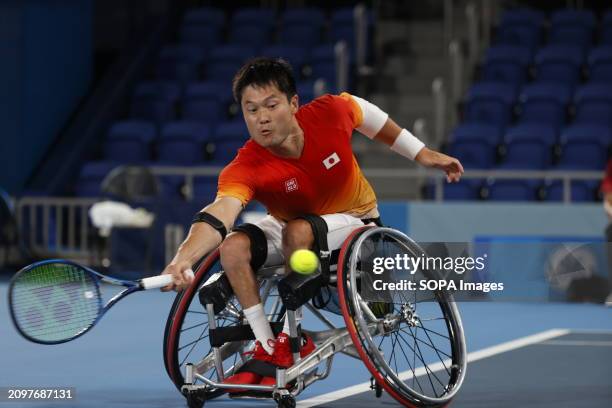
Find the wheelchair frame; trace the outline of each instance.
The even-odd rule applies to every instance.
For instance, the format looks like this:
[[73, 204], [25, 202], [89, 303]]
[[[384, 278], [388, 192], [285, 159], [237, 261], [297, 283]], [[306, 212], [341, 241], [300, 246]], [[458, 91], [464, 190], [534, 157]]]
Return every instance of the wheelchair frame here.
[[[215, 390], [222, 394], [224, 390], [233, 389], [268, 393], [277, 403], [279, 408], [295, 408], [295, 398], [310, 385], [329, 376], [336, 353], [341, 353], [362, 361], [372, 373], [377, 363], [367, 356], [355, 346], [354, 342], [356, 338], [355, 325], [365, 328], [370, 336], [385, 335], [394, 330], [394, 322], [376, 317], [368, 307], [357, 306], [364, 313], [354, 318], [352, 334], [348, 327], [337, 327], [309, 302], [303, 305], [329, 329], [318, 331], [303, 330], [317, 345], [314, 351], [302, 359], [298, 353], [294, 353], [294, 365], [286, 369], [276, 368], [276, 384], [271, 386], [247, 384], [223, 384], [224, 377], [235, 371], [247, 361], [244, 357], [227, 369], [223, 369], [223, 361], [238, 352], [244, 352], [249, 341], [228, 342], [219, 347], [211, 347], [211, 351], [198, 362], [190, 362], [185, 365], [184, 383], [180, 388], [190, 408], [201, 408], [206, 400], [218, 395], [205, 397], [206, 391]], [[453, 375], [459, 375], [459, 381], [444, 399], [419, 400], [415, 397], [411, 399], [412, 405], [405, 406], [442, 406], [447, 404], [460, 388], [465, 372], [465, 343], [460, 318], [453, 304], [455, 316], [454, 330], [460, 344], [459, 351], [461, 363], [452, 365]], [[418, 247], [413, 241], [399, 231], [381, 227], [364, 227], [356, 230], [347, 238], [342, 248], [339, 260], [361, 242], [370, 234], [378, 232], [385, 233], [404, 239]], [[276, 283], [284, 276], [284, 265], [261, 268], [257, 273], [258, 278], [262, 283], [262, 303], [265, 304]], [[223, 311], [215, 316], [212, 303], [206, 305], [209, 329], [216, 329], [216, 318], [224, 313], [243, 320], [239, 311], [228, 305]], [[297, 338], [298, 332], [294, 311], [286, 310], [286, 317], [289, 321], [290, 337]], [[213, 369], [217, 372], [216, 381], [201, 375]], [[382, 380], [391, 382], [401, 380], [396, 376], [384, 374]], [[273, 312], [283, 307], [280, 296], [272, 307]], [[355, 260], [349, 252], [350, 268], [357, 273]], [[381, 394], [381, 384], [376, 384], [377, 397]], [[203, 265], [197, 272], [205, 271], [211, 265]], [[401, 402], [394, 393], [382, 384], [394, 398]], [[330, 276], [332, 282], [337, 282], [337, 273]], [[318, 367], [324, 363], [324, 368], [320, 371]], [[336, 272], [342, 267], [339, 261]], [[204, 384], [194, 384], [198, 379]], [[211, 257], [218, 256], [218, 252], [207, 259], [210, 261]], [[381, 379], [373, 375], [379, 383]], [[448, 319], [446, 323], [450, 330]], [[365, 304], [364, 300], [358, 302]]]

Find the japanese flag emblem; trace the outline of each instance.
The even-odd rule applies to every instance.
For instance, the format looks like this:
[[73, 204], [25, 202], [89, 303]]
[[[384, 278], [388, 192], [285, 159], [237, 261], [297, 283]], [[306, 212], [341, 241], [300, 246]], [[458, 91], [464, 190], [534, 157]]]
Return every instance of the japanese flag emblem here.
[[340, 159], [336, 151], [322, 161], [323, 164], [327, 170], [328, 170], [340, 162]]

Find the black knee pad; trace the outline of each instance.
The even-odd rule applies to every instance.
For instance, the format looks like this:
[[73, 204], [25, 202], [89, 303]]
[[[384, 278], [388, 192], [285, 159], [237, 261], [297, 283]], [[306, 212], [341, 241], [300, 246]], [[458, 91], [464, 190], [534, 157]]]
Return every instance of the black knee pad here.
[[233, 228], [233, 232], [241, 232], [247, 235], [250, 241], [251, 260], [250, 264], [254, 272], [257, 271], [266, 261], [268, 253], [267, 244], [267, 240], [263, 231], [257, 225], [246, 223]]

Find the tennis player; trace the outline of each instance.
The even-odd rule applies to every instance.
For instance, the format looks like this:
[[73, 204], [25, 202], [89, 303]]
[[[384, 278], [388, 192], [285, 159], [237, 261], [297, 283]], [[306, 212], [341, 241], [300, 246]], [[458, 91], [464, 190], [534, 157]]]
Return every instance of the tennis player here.
[[[378, 107], [363, 99], [347, 93], [322, 96], [300, 107], [291, 65], [281, 59], [257, 58], [246, 63], [233, 78], [233, 93], [242, 110], [250, 137], [234, 159], [220, 174], [216, 199], [197, 214], [187, 237], [163, 273], [172, 274], [174, 283], [164, 290], [182, 290], [191, 282], [182, 274], [204, 255], [220, 245], [221, 263], [257, 340], [252, 359], [269, 362], [279, 367], [292, 366], [293, 360], [288, 341], [288, 322], [281, 334], [275, 338], [264, 313], [254, 272], [261, 266], [286, 263], [294, 250], [313, 247], [315, 240], [314, 225], [326, 224], [329, 250], [337, 249], [352, 230], [367, 224], [380, 222], [375, 193], [360, 169], [351, 149], [351, 139], [354, 129], [373, 140], [386, 144], [395, 152], [426, 167], [442, 169], [449, 183], [458, 181], [463, 171], [461, 163], [456, 159], [428, 148], [407, 130], [401, 128]], [[269, 214], [257, 223], [233, 227], [238, 215], [251, 200], [257, 200], [265, 206]], [[248, 372], [242, 372], [226, 379], [226, 383], [259, 384], [275, 384], [275, 379]], [[305, 356], [315, 348], [309, 338], [303, 340], [301, 355]]]

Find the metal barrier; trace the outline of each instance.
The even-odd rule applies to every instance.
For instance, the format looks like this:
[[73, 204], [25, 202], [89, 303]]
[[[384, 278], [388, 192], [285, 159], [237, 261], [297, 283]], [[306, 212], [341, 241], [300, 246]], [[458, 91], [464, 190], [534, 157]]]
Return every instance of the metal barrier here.
[[88, 210], [98, 200], [90, 198], [26, 197], [16, 200], [16, 217], [23, 244], [27, 246], [32, 253], [37, 256], [55, 256], [73, 259], [88, 259], [92, 252], [92, 239], [94, 230], [89, 221]]
[[334, 49], [335, 60], [336, 76], [337, 81], [336, 86], [337, 91], [340, 92], [348, 89], [349, 73], [349, 63], [348, 46], [344, 41], [340, 41], [335, 44]]
[[[24, 197], [16, 200], [16, 216], [23, 243], [36, 257], [61, 257], [94, 264], [101, 260], [94, 241], [98, 233], [89, 220], [89, 209], [98, 199], [90, 198]], [[600, 180], [603, 173], [594, 171], [576, 172], [531, 171], [479, 171], [471, 170], [464, 174], [463, 179], [507, 179], [530, 180], [539, 179], [544, 181], [561, 180], [563, 184], [563, 202], [571, 203], [571, 182], [578, 180]], [[421, 169], [364, 169], [365, 175], [371, 179], [381, 178], [399, 180], [410, 180], [422, 184], [433, 180], [436, 201], [443, 201], [445, 176], [441, 171]], [[199, 176], [217, 176], [222, 168], [198, 167], [150, 167], [151, 171], [157, 176], [170, 175], [180, 175], [185, 177], [186, 190], [193, 192], [193, 178]], [[184, 226], [175, 224], [169, 224], [164, 227], [165, 239], [165, 258], [169, 261], [184, 238]]]
[[[562, 180], [563, 186], [563, 202], [567, 203], [571, 202], [571, 182], [581, 180], [601, 180], [603, 176], [603, 168], [601, 172], [595, 171], [540, 171], [518, 170], [514, 171], [506, 170], [468, 170], [461, 178], [466, 179], [508, 179], [529, 180], [538, 179], [544, 181]], [[366, 176], [370, 178], [407, 179], [422, 183], [432, 179], [436, 186], [435, 200], [443, 201], [443, 187], [445, 180], [445, 176], [441, 171], [421, 168], [415, 169], [403, 169], [367, 168], [362, 170]], [[177, 175], [185, 176], [186, 190], [193, 194], [193, 178], [199, 176], [217, 176], [222, 169], [221, 167], [175, 167], [153, 166], [149, 168], [156, 176]], [[189, 201], [193, 195], [186, 197]]]

